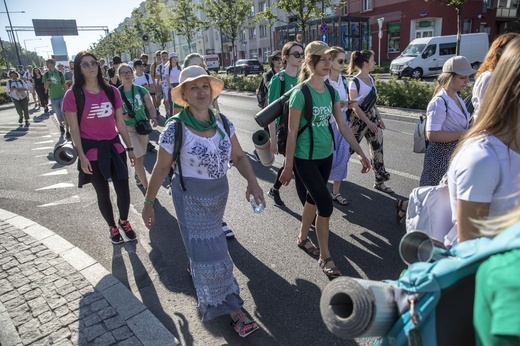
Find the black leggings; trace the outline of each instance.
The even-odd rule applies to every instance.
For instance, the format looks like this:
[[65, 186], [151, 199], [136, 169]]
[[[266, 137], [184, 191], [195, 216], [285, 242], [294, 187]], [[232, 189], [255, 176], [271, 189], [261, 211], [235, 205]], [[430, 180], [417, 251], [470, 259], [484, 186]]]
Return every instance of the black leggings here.
[[333, 204], [331, 195], [327, 187], [328, 180], [332, 165], [333, 155], [331, 155], [325, 159], [313, 160], [305, 160], [294, 157], [294, 163], [295, 183], [298, 196], [302, 204], [308, 203], [316, 206], [318, 215], [322, 217], [330, 217], [333, 210]]
[[[110, 195], [109, 183], [103, 176], [99, 170], [97, 161], [91, 161], [91, 164], [93, 173], [90, 177], [91, 182], [96, 192], [99, 209], [108, 226], [116, 226]], [[117, 204], [119, 212], [119, 216], [121, 220], [127, 220], [129, 212], [130, 202], [129, 179], [118, 179], [115, 165], [112, 161], [111, 168], [112, 182], [117, 195]], [[127, 161], [126, 153], [124, 152], [120, 154], [125, 166]]]

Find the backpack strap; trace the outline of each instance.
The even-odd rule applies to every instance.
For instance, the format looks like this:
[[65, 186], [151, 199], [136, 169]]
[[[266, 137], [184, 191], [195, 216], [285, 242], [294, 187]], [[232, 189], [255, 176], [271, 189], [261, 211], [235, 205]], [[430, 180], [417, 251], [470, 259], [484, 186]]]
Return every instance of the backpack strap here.
[[175, 119], [174, 146], [172, 155], [173, 157], [173, 161], [177, 165], [179, 172], [179, 177], [181, 189], [182, 191], [186, 191], [186, 189], [183, 178], [182, 171], [182, 167], [180, 159], [180, 153], [182, 146], [184, 134], [184, 125], [180, 119]]
[[356, 86], [357, 91], [358, 93], [358, 97], [359, 95], [360, 87], [360, 83], [358, 78], [357, 77], [353, 77], [353, 79], [352, 79]]
[[85, 103], [85, 96], [83, 92], [82, 88], [77, 87], [73, 87], [72, 89], [74, 94], [77, 108], [78, 128], [80, 124]]
[[305, 131], [308, 127], [310, 134], [310, 141], [309, 160], [311, 160], [313, 155], [314, 143], [312, 123], [313, 111], [313, 105], [312, 96], [309, 88], [305, 82], [301, 88], [304, 98], [305, 102], [304, 109], [304, 114], [307, 122], [298, 132], [298, 136]]
[[144, 76], [145, 74], [145, 78], [147, 82], [147, 84], [151, 85], [150, 84], [150, 78], [151, 78], [149, 74], [145, 73]]
[[227, 133], [228, 137], [230, 137], [230, 132], [229, 121], [227, 117], [223, 114], [219, 112], [218, 115], [217, 119], [220, 120], [220, 121], [222, 124], [226, 133]]
[[284, 74], [286, 73], [282, 70], [277, 73], [278, 76], [281, 84], [280, 91], [280, 97], [282, 97], [284, 95], [285, 91], [285, 79]]

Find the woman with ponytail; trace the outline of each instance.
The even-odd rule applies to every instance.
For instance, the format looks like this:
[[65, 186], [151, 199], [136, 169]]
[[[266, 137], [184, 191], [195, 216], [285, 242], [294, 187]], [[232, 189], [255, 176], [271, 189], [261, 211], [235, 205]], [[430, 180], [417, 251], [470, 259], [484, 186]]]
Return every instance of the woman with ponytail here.
[[393, 193], [393, 190], [384, 183], [390, 179], [390, 174], [385, 170], [383, 151], [383, 131], [386, 127], [376, 106], [377, 96], [377, 91], [374, 80], [370, 75], [375, 66], [374, 53], [368, 50], [362, 51], [354, 51], [351, 55], [349, 73], [352, 74], [358, 69], [358, 73], [349, 84], [349, 90], [350, 100], [356, 100], [353, 106], [354, 111], [351, 128], [358, 143], [364, 137], [369, 145], [372, 168], [375, 176], [374, 188], [386, 193]]
[[[325, 274], [330, 278], [341, 276], [341, 272], [334, 262], [330, 254], [328, 245], [329, 231], [329, 219], [333, 210], [332, 197], [327, 188], [327, 184], [331, 169], [333, 154], [333, 136], [330, 129], [329, 118], [333, 115], [336, 121], [336, 125], [343, 136], [358, 155], [363, 167], [362, 172], [368, 172], [370, 168], [369, 162], [345, 121], [342, 112], [338, 93], [335, 89], [333, 100], [324, 79], [329, 75], [332, 60], [330, 52], [332, 51], [325, 42], [315, 41], [308, 44], [305, 50], [305, 59], [300, 72], [299, 81], [304, 83], [302, 87], [292, 92], [289, 103], [288, 135], [286, 149], [285, 166], [279, 179], [282, 184], [289, 185], [294, 168], [296, 187], [299, 198], [304, 202], [304, 207], [297, 245], [311, 255], [319, 256], [318, 264]], [[319, 248], [314, 245], [308, 237], [309, 230], [312, 222], [315, 218], [317, 213], [316, 230]], [[308, 121], [305, 112], [306, 108], [305, 103], [309, 101], [304, 95], [308, 91], [312, 100], [312, 126], [308, 126]]]

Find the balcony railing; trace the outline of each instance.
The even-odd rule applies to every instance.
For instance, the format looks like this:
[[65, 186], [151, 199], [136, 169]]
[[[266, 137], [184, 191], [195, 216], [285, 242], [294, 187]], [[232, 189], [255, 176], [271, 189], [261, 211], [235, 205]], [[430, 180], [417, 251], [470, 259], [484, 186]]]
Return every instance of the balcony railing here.
[[517, 8], [497, 8], [496, 17], [499, 18], [515, 18], [517, 14]]

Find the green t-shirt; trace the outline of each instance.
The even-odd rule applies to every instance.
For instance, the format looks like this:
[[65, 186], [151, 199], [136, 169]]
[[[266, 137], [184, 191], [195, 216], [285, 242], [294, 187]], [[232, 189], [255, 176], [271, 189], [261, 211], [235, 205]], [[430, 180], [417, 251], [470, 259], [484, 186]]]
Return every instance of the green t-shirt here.
[[475, 329], [477, 345], [493, 346], [520, 345], [520, 249], [500, 254], [493, 255], [480, 266], [477, 272], [473, 321]]
[[[144, 87], [140, 86], [134, 85], [134, 97], [132, 100], [132, 91], [123, 91], [126, 98], [130, 103], [135, 113], [135, 118], [130, 118], [129, 120], [125, 120], [125, 124], [128, 126], [135, 126], [137, 121], [142, 120], [147, 120], [145, 108], [146, 107], [144, 99], [145, 95], [149, 93]], [[123, 113], [128, 113], [128, 109], [125, 102], [123, 97]]]
[[[329, 129], [329, 119], [332, 115], [333, 111], [333, 104], [331, 101], [331, 95], [326, 86], [323, 92], [319, 93], [313, 89], [310, 85], [306, 83], [310, 90], [313, 103], [313, 116], [312, 120], [314, 144], [312, 156], [312, 160], [324, 159], [331, 155], [333, 151], [333, 142], [332, 135]], [[310, 131], [307, 129], [297, 138], [294, 156], [301, 159], [308, 159], [310, 148]], [[299, 125], [299, 129], [306, 125], [307, 121], [304, 114], [305, 102], [304, 96], [302, 90], [295, 90], [291, 95], [289, 102], [289, 107], [302, 111]], [[339, 102], [339, 93], [335, 89], [335, 98], [334, 103]]]
[[63, 84], [65, 83], [65, 79], [63, 74], [59, 70], [55, 69], [53, 71], [49, 70], [43, 74], [42, 80], [44, 84], [48, 80], [52, 81], [49, 86], [49, 96], [51, 99], [55, 99], [64, 97], [65, 91], [63, 88]]
[[281, 87], [281, 83], [279, 75], [277, 74], [274, 75], [269, 82], [268, 91], [268, 104], [269, 104], [276, 100], [284, 93], [288, 91], [292, 88], [298, 84], [298, 74], [293, 77], [282, 71], [283, 73], [283, 77], [285, 81], [285, 89], [283, 93], [280, 92]]

